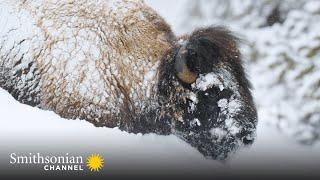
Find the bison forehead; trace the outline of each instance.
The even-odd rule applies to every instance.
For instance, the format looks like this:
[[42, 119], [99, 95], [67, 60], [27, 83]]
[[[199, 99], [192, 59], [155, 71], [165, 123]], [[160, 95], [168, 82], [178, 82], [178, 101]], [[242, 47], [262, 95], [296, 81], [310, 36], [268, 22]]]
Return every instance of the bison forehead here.
[[74, 114], [81, 117], [89, 111], [102, 110], [104, 114], [119, 113], [124, 106], [129, 106], [137, 111], [150, 106], [154, 102], [156, 89], [157, 71], [162, 54], [172, 46], [169, 37], [171, 33], [169, 26], [151, 9], [141, 1], [132, 0], [126, 1], [115, 0], [103, 1], [88, 0], [50, 1], [26, 1], [20, 2], [17, 12], [26, 11], [29, 15], [30, 20], [38, 31], [30, 39], [37, 37], [43, 40], [37, 50], [28, 50], [41, 73], [41, 107], [61, 112]]

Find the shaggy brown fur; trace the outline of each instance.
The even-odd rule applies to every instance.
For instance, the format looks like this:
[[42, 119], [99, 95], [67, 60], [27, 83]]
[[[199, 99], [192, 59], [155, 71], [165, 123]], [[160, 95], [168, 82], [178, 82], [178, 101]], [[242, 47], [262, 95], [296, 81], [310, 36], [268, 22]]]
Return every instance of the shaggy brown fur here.
[[[77, 118], [89, 120], [97, 125], [115, 126], [120, 122], [128, 121], [155, 105], [156, 98], [155, 93], [157, 67], [163, 53], [172, 47], [173, 35], [167, 23], [151, 9], [140, 1], [94, 1], [81, 0], [77, 1], [44, 1], [40, 4], [30, 1], [24, 1], [13, 6], [17, 17], [23, 14], [27, 15], [31, 27], [28, 30], [37, 32], [26, 37], [19, 39], [21, 45], [33, 45], [33, 39], [38, 39], [36, 47], [21, 55], [16, 55], [11, 51], [8, 58], [2, 57], [2, 62], [7, 70], [6, 76], [10, 76], [2, 85], [20, 101], [46, 109], [53, 110], [63, 117], [73, 119]], [[26, 67], [20, 68], [17, 73], [15, 69], [27, 62], [33, 68], [31, 73], [40, 75], [38, 79], [32, 78], [33, 84], [39, 84], [32, 89], [38, 88], [37, 95], [26, 94], [22, 95], [21, 86], [17, 87], [15, 82], [21, 82], [25, 88], [29, 83], [20, 77], [30, 72], [30, 68]], [[26, 27], [19, 27], [13, 31], [17, 33]], [[8, 44], [7, 40], [0, 39], [3, 44]], [[150, 80], [145, 79], [148, 74]], [[28, 101], [29, 97], [34, 100]], [[22, 24], [27, 22], [19, 22]]]

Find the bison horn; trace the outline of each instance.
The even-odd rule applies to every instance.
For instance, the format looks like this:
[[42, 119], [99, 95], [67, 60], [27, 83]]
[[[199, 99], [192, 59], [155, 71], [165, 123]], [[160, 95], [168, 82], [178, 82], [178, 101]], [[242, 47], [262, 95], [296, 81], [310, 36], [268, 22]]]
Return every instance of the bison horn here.
[[193, 72], [191, 72], [187, 66], [186, 61], [186, 57], [188, 52], [186, 48], [185, 47], [181, 47], [177, 55], [175, 63], [175, 68], [177, 73], [177, 77], [183, 82], [189, 84], [191, 84], [195, 82], [197, 78], [197, 74]]

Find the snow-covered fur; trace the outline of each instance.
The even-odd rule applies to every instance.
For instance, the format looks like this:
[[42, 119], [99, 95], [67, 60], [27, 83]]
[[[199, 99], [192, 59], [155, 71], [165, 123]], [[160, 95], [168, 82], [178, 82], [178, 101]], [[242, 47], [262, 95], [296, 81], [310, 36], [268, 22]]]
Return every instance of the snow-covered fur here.
[[136, 0], [103, 0], [99, 1], [83, 0], [54, 1], [36, 0], [27, 0], [23, 1], [0, 1], [0, 86], [8, 91], [20, 102], [55, 112], [64, 118], [73, 119], [84, 119], [97, 126], [116, 127], [129, 132], [140, 133], [175, 134], [198, 149], [203, 155], [218, 159], [224, 159], [242, 144], [247, 144], [253, 141], [257, 119], [255, 107], [249, 90], [250, 86], [241, 64], [241, 56], [237, 46], [237, 39], [232, 36], [230, 32], [222, 28], [207, 28], [198, 30], [189, 36], [176, 39], [166, 22], [143, 2]]
[[69, 1], [35, 1], [20, 1], [16, 6], [10, 6], [13, 2], [8, 5], [2, 4], [1, 16], [4, 26], [1, 35], [1, 61], [3, 70], [2, 85], [20, 101], [24, 103], [52, 110], [66, 118], [77, 118], [86, 119], [98, 125], [116, 126], [155, 106], [156, 98], [157, 67], [162, 54], [171, 47], [171, 32], [169, 27], [155, 12], [140, 1], [89, 1], [85, 0]]

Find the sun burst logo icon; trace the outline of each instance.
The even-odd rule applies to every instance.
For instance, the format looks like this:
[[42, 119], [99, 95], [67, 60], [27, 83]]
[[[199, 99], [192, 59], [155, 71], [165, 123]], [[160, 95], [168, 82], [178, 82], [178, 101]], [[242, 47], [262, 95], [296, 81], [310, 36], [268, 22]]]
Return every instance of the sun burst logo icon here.
[[104, 165], [104, 160], [102, 156], [98, 154], [94, 154], [90, 155], [87, 159], [87, 164], [86, 164], [90, 171], [100, 171]]

